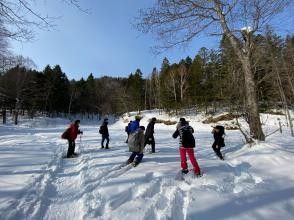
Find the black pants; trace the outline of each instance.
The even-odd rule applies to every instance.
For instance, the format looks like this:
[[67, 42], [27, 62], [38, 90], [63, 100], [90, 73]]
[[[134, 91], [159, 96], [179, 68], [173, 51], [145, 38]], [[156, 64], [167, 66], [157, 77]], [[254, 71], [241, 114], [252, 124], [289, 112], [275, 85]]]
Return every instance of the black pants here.
[[154, 136], [150, 136], [152, 137], [146, 138], [144, 145], [145, 147], [147, 144], [151, 145], [152, 151], [152, 153], [155, 153], [155, 141]]
[[68, 148], [67, 157], [69, 157], [73, 155], [74, 155], [75, 147], [75, 141], [68, 140]]
[[223, 159], [223, 157], [221, 151], [220, 152], [221, 146], [217, 146], [217, 144], [215, 141], [212, 146], [213, 149], [217, 156], [221, 159]]
[[143, 153], [133, 152], [132, 153], [129, 158], [129, 160], [128, 158], [129, 163], [133, 162], [134, 160], [138, 162], [139, 164], [141, 162], [144, 155]]
[[101, 145], [102, 148], [104, 148], [104, 142], [106, 139], [106, 148], [108, 148], [109, 142], [109, 136], [102, 136]]

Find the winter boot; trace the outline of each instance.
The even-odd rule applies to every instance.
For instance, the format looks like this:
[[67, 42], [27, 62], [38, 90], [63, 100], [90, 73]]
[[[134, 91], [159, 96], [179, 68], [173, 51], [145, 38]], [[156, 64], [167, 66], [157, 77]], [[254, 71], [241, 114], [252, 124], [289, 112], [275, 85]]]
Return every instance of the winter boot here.
[[181, 173], [182, 171], [182, 174], [186, 174], [190, 171], [187, 169], [182, 169]]

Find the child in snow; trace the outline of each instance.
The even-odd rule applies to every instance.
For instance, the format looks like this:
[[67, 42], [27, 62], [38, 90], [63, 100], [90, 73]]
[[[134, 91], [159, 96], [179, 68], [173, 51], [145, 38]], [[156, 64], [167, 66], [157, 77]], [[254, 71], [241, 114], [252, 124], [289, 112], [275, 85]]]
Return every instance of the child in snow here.
[[63, 133], [62, 138], [67, 139], [68, 141], [68, 145], [67, 158], [71, 158], [77, 155], [74, 151], [75, 151], [75, 141], [77, 137], [78, 134], [83, 134], [83, 132], [79, 130], [79, 128], [80, 120], [76, 120], [75, 122], [71, 124], [69, 128]]
[[104, 148], [104, 142], [106, 139], [106, 145], [105, 149], [109, 149], [109, 137], [108, 124], [108, 120], [109, 119], [105, 118], [102, 125], [100, 127], [99, 132], [102, 136], [101, 144], [101, 148]]
[[217, 156], [222, 160], [224, 160], [223, 156], [220, 150], [221, 150], [221, 148], [225, 146], [223, 135], [224, 135], [224, 127], [219, 125], [214, 127], [213, 128], [212, 133], [214, 138], [214, 142], [212, 146], [213, 149]]
[[154, 118], [152, 118], [147, 127], [145, 134], [145, 145], [144, 143], [145, 147], [147, 144], [150, 145], [151, 145], [152, 151], [150, 152], [155, 153], [155, 146], [154, 131], [154, 127], [156, 120], [155, 116]]
[[173, 138], [178, 138], [176, 137], [180, 136], [179, 145], [180, 143], [180, 148], [179, 148], [181, 163], [182, 173], [186, 174], [187, 173], [189, 172], [187, 164], [187, 161], [186, 154], [188, 154], [191, 164], [192, 162], [194, 173], [196, 176], [200, 176], [201, 172], [198, 164], [194, 154], [195, 140], [193, 135], [194, 131], [193, 129], [185, 119], [186, 118], [180, 118], [180, 120], [178, 124], [177, 125], [176, 130], [173, 135]]
[[135, 132], [131, 133], [130, 133], [128, 141], [129, 151], [132, 152], [132, 153], [127, 161], [127, 165], [128, 164], [132, 163], [134, 167], [135, 166], [136, 166], [141, 162], [144, 155], [143, 153], [144, 149], [145, 136], [144, 135], [145, 128], [144, 126], [140, 126]]

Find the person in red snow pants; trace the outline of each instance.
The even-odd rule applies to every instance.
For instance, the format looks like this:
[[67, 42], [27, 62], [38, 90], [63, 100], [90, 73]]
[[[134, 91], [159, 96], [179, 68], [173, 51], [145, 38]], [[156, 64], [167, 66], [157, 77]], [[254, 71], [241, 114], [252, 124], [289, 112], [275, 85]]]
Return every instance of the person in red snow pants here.
[[179, 149], [181, 161], [181, 167], [184, 172], [188, 170], [188, 168], [186, 154], [188, 154], [189, 158], [194, 170], [195, 174], [200, 174], [200, 169], [194, 154], [194, 150], [195, 149], [191, 148], [180, 147]]
[[176, 137], [180, 136], [180, 142], [179, 140], [180, 148], [179, 148], [181, 163], [182, 173], [187, 173], [189, 172], [187, 163], [187, 159], [186, 155], [188, 154], [191, 164], [192, 164], [195, 175], [201, 175], [201, 171], [199, 166], [195, 157], [194, 151], [195, 143], [195, 139], [193, 135], [194, 130], [184, 118], [180, 118], [180, 122], [178, 123], [177, 128], [173, 135], [173, 138], [178, 138]]

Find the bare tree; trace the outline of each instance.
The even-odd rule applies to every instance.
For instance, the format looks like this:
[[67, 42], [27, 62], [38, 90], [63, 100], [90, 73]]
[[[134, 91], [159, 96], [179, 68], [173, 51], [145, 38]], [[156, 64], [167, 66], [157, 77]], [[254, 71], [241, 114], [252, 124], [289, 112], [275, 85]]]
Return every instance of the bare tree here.
[[186, 66], [184, 65], [186, 64], [181, 64], [179, 67], [179, 73], [180, 79], [179, 83], [180, 89], [180, 98], [182, 102], [184, 98], [184, 95], [188, 89], [188, 71]]
[[178, 83], [177, 76], [177, 70], [174, 68], [172, 68], [168, 73], [168, 75], [165, 82], [165, 87], [169, 92], [173, 94], [174, 101], [176, 102], [177, 100], [177, 81]]
[[159, 74], [156, 68], [154, 68], [152, 72], [151, 80], [153, 85], [154, 97], [154, 104], [157, 108], [161, 108], [161, 83], [160, 79]]
[[150, 96], [151, 90], [149, 90], [148, 84], [151, 84], [149, 79], [146, 79], [145, 82], [144, 98], [144, 105], [146, 110], [147, 108], [147, 101], [148, 97], [147, 99], [148, 95], [148, 91], [149, 93], [149, 98]]
[[[0, 75], [6, 71], [8, 62], [8, 58], [10, 55], [10, 53], [8, 49], [8, 41], [7, 37], [3, 34], [2, 35], [1, 30], [0, 33]], [[4, 25], [1, 19], [0, 20], [0, 30], [2, 29], [3, 29]]]
[[[25, 41], [33, 39], [34, 35], [34, 28], [43, 29], [51, 29], [54, 25], [57, 18], [48, 16], [41, 13], [35, 9], [36, 1], [34, 0], [0, 0], [0, 22], [4, 25], [0, 25], [0, 35], [14, 40]], [[58, 0], [68, 4], [73, 5], [79, 9], [79, 10], [86, 11], [81, 8], [79, 4], [79, 0]]]
[[288, 104], [288, 103], [283, 87], [282, 82], [279, 71], [277, 67], [277, 65], [275, 61], [274, 63], [275, 66], [274, 66], [277, 79], [278, 85], [279, 90], [282, 102], [284, 106], [286, 114], [286, 119], [288, 120], [291, 133], [292, 137], [294, 137], [293, 125], [292, 120], [289, 109]]
[[212, 34], [226, 35], [232, 47], [242, 66], [242, 71], [244, 75], [246, 92], [246, 109], [249, 119], [250, 134], [252, 139], [264, 140], [265, 136], [262, 130], [259, 114], [258, 103], [256, 93], [256, 83], [254, 79], [254, 73], [252, 70], [252, 64], [251, 55], [253, 43], [252, 39], [252, 35], [263, 27], [275, 15], [292, 2], [289, 0], [210, 0], [157, 0], [154, 6], [145, 10], [141, 10], [137, 27], [141, 31], [155, 33], [163, 43], [155, 49], [163, 50], [177, 45], [188, 43], [202, 32], [208, 32]]

